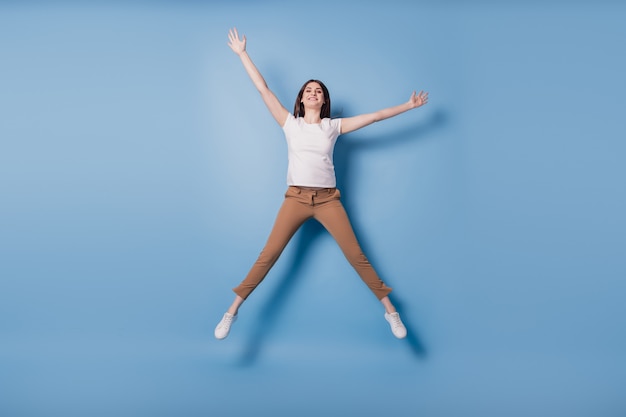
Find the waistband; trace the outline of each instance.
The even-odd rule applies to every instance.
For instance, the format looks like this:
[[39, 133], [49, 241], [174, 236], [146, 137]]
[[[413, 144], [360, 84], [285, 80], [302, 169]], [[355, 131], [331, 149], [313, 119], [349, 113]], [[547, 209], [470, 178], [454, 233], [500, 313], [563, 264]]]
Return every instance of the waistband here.
[[329, 188], [313, 187], [292, 186], [294, 185], [288, 187], [288, 189], [299, 194], [305, 193], [309, 193], [314, 195], [323, 194], [331, 194], [335, 192], [336, 191], [336, 187]]

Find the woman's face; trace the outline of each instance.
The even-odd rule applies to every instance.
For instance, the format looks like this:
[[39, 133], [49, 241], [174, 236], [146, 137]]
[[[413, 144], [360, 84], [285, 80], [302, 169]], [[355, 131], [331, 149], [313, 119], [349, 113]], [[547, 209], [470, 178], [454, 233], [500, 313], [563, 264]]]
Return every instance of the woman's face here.
[[309, 82], [306, 86], [303, 93], [301, 101], [305, 107], [316, 107], [320, 108], [324, 104], [325, 100], [324, 94], [322, 88], [319, 83], [315, 82]]

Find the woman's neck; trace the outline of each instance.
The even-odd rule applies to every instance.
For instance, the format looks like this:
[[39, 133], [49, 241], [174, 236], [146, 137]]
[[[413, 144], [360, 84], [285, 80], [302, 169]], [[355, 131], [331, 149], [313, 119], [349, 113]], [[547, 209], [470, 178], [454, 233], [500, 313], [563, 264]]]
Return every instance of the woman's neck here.
[[310, 124], [317, 124], [321, 122], [320, 111], [317, 111], [309, 109], [305, 112], [305, 115], [303, 116], [305, 123]]

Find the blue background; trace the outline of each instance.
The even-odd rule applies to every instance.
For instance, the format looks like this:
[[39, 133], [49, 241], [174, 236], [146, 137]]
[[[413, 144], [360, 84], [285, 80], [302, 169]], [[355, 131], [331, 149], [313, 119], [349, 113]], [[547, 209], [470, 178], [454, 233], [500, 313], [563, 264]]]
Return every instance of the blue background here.
[[[287, 416], [625, 416], [626, 338], [624, 326], [626, 285], [625, 85], [626, 4], [615, 1], [321, 1], [311, 5], [288, 1], [184, 2], [0, 2], [0, 413], [4, 416], [240, 416], [252, 414]], [[283, 104], [289, 109], [302, 82], [315, 76], [330, 87], [334, 116], [350, 116], [405, 102], [414, 88], [431, 93], [428, 106], [341, 137], [336, 148], [337, 173], [345, 204], [367, 255], [390, 287], [410, 333], [405, 341], [392, 338], [380, 305], [348, 265], [334, 241], [315, 223], [305, 224], [263, 284], [244, 305], [231, 335], [224, 342], [213, 339], [213, 328], [233, 298], [232, 288], [242, 279], [265, 242], [285, 190], [286, 148], [280, 127], [273, 121], [226, 40], [232, 25], [248, 36], [248, 51]]]

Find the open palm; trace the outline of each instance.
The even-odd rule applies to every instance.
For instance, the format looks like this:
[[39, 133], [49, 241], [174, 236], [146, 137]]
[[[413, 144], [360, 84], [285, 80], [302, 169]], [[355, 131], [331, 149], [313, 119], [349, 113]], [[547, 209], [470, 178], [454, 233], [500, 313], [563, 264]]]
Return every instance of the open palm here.
[[229, 35], [228, 33], [229, 41], [228, 46], [238, 55], [244, 52], [246, 48], [246, 39], [245, 35], [240, 39], [237, 29], [233, 28], [233, 29], [229, 30]]

